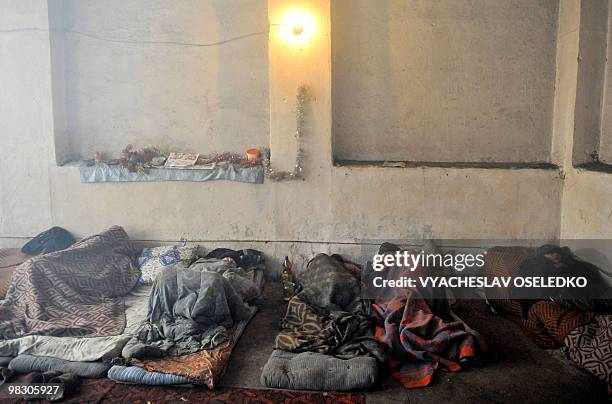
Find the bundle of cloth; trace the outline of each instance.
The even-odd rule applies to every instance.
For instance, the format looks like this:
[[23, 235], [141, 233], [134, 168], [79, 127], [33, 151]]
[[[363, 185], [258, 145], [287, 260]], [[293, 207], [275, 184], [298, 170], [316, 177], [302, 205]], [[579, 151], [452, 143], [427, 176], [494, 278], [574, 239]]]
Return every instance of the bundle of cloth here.
[[379, 368], [386, 360], [385, 348], [374, 337], [374, 320], [370, 315], [370, 302], [361, 299], [360, 267], [335, 255], [319, 254], [309, 261], [305, 269], [297, 274], [297, 282], [302, 290], [289, 301], [286, 313], [281, 322], [281, 330], [276, 338], [275, 349], [264, 368], [261, 377], [261, 382], [265, 387], [305, 390], [341, 391], [368, 388], [376, 384], [378, 380]]
[[583, 292], [580, 296], [574, 296], [571, 290], [558, 289], [553, 291], [546, 298], [536, 299], [526, 299], [517, 291], [510, 288], [497, 290], [487, 295], [487, 301], [493, 311], [514, 321], [531, 340], [543, 349], [563, 349], [571, 361], [607, 383], [609, 393], [612, 393], [612, 309], [611, 299], [605, 297], [610, 290], [599, 269], [575, 256], [569, 248], [546, 245], [539, 248], [519, 247], [496, 247], [488, 249], [483, 270], [487, 276], [533, 276], [537, 274], [548, 276], [557, 276], [576, 271], [582, 276], [586, 276], [591, 287], [588, 298]]
[[[471, 328], [450, 309], [447, 297], [443, 290], [427, 290], [417, 286], [413, 287], [381, 289], [377, 294], [373, 304], [373, 314], [377, 320], [376, 339], [386, 346], [390, 354], [389, 366], [390, 374], [407, 388], [425, 387], [431, 384], [437, 371], [458, 371], [469, 362], [478, 358], [486, 349], [486, 345], [479, 333]], [[381, 271], [374, 273], [370, 265], [364, 275], [364, 279], [374, 276], [382, 276], [386, 279], [398, 279], [405, 274], [406, 268], [386, 267]], [[379, 249], [378, 253], [382, 255], [391, 254], [400, 250], [398, 246], [385, 242]], [[440, 253], [433, 242], [429, 242], [425, 249], [430, 253]], [[423, 272], [432, 268], [420, 267], [414, 270]]]
[[254, 250], [237, 251], [226, 249], [217, 249], [188, 266], [177, 263], [168, 266], [154, 279], [149, 298], [146, 317], [136, 328], [109, 372], [109, 378], [118, 382], [157, 385], [197, 384], [213, 388], [224, 373], [232, 351], [238, 339], [255, 313], [260, 302], [265, 263], [262, 252]]

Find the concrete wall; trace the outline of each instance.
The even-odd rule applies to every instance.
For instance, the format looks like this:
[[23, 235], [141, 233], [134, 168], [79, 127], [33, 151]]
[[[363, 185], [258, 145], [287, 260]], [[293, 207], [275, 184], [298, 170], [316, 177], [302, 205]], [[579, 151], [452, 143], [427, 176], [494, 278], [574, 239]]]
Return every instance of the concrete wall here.
[[[173, 242], [182, 238], [203, 244], [206, 249], [224, 245], [236, 247], [253, 246], [276, 256], [288, 253], [300, 260], [322, 250], [358, 255], [363, 240], [411, 238], [425, 236], [450, 239], [473, 238], [555, 238], [561, 234], [561, 204], [563, 199], [564, 181], [557, 170], [420, 167], [400, 168], [334, 166], [332, 156], [332, 100], [332, 90], [331, 9], [329, 0], [290, 1], [269, 0], [263, 21], [248, 22], [244, 32], [231, 22], [232, 35], [245, 33], [271, 22], [269, 39], [261, 49], [260, 39], [248, 38], [229, 47], [253, 46], [266, 54], [267, 74], [265, 104], [253, 108], [269, 111], [268, 129], [274, 165], [282, 169], [291, 168], [295, 157], [295, 96], [298, 85], [305, 84], [310, 88], [305, 131], [305, 181], [252, 185], [228, 182], [184, 183], [80, 184], [76, 167], [57, 167], [53, 141], [56, 128], [77, 128], [70, 120], [70, 108], [53, 103], [51, 62], [57, 57], [48, 44], [57, 45], [50, 33], [46, 0], [0, 0], [0, 143], [2, 175], [0, 179], [0, 246], [16, 245], [52, 224], [62, 225], [82, 237], [114, 224], [122, 224], [133, 238], [154, 243]], [[278, 33], [284, 11], [294, 6], [304, 8], [317, 18], [317, 32], [309, 42], [298, 47], [287, 44]], [[163, 49], [165, 69], [188, 59], [195, 64], [184, 69], [200, 70], [202, 59], [179, 51]], [[562, 162], [566, 152], [564, 133], [555, 119], [552, 131], [552, 162]], [[215, 142], [242, 150], [253, 143], [249, 137], [214, 131]], [[113, 44], [116, 54], [154, 54], [152, 44]], [[201, 17], [213, 27], [225, 22], [218, 15], [230, 15], [223, 9], [225, 2], [219, 2]], [[176, 37], [188, 34], [177, 28], [174, 16], [165, 25], [150, 27], [157, 40], [163, 31]], [[196, 134], [197, 122], [202, 116], [189, 101], [179, 104], [192, 112], [176, 125], [190, 125]], [[554, 100], [555, 116], [565, 113], [568, 104], [557, 89]], [[109, 75], [103, 88], [89, 95], [111, 92], [120, 78]], [[238, 84], [225, 96], [247, 103]], [[181, 91], [191, 91], [187, 82], [168, 72]], [[77, 88], [66, 87], [66, 96], [86, 97]], [[150, 134], [145, 119], [134, 117], [142, 126], [143, 140]], [[217, 33], [205, 38], [205, 32], [193, 34], [201, 41], [215, 41]], [[144, 78], [153, 84], [152, 67], [143, 68]], [[6, 32], [15, 28], [39, 27], [40, 31]], [[533, 7], [551, 11], [550, 2], [541, 2]], [[252, 67], [241, 62], [229, 69], [248, 70]], [[63, 108], [69, 118], [64, 126], [61, 120]], [[105, 59], [110, 45], [101, 45]], [[51, 9], [51, 26], [58, 20]], [[122, 144], [139, 138], [120, 138]], [[7, 154], [13, 148], [23, 155]], [[251, 55], [260, 63], [261, 54]], [[147, 98], [156, 92], [146, 89]], [[161, 108], [162, 100], [150, 110]], [[139, 84], [125, 84], [124, 90]], [[157, 76], [164, 87], [163, 76]]]
[[592, 171], [582, 168], [575, 168], [574, 164], [587, 162], [594, 150], [602, 162], [609, 163], [612, 134], [610, 130], [612, 120], [610, 76], [612, 69], [606, 56], [610, 53], [609, 40], [610, 0], [596, 0], [583, 2], [581, 11], [579, 0], [567, 0], [567, 12], [563, 18], [565, 30], [560, 47], [564, 55], [565, 62], [561, 67], [568, 79], [564, 81], [566, 88], [577, 88], [573, 93], [578, 95], [573, 97], [571, 91], [565, 91], [566, 110], [575, 111], [575, 114], [559, 115], [559, 127], [565, 128], [565, 184], [562, 201], [561, 238], [612, 239], [612, 175], [604, 166], [604, 171]]
[[[269, 123], [267, 35], [267, 2], [263, 0], [246, 1], [234, 0], [147, 1], [145, 7], [140, 0], [114, 0], [101, 2], [94, 0], [63, 0], [50, 2], [52, 7], [62, 9], [61, 16], [55, 28], [66, 32], [57, 40], [64, 41], [64, 69], [67, 130], [72, 156], [90, 158], [96, 150], [116, 156], [127, 143], [170, 146], [179, 150], [216, 152], [240, 150], [268, 145]], [[246, 34], [251, 36], [219, 46], [206, 46]]]
[[478, 0], [407, 1], [335, 0], [333, 4], [334, 155], [340, 160], [462, 162], [549, 162], [551, 151], [557, 29], [559, 0], [506, 0], [500, 1]]
[[22, 1], [0, 0], [0, 85], [0, 180], [0, 237], [11, 243], [11, 238], [33, 234], [52, 223], [50, 173], [53, 163], [53, 121], [51, 101], [51, 92], [48, 25], [47, 3], [36, 0], [26, 0]]
[[[595, 81], [600, 85], [603, 90], [603, 101], [602, 112], [601, 133], [598, 156], [599, 160], [607, 164], [612, 164], [612, 80], [612, 67], [608, 61], [612, 58], [612, 47], [609, 46], [612, 33], [609, 28], [609, 23], [612, 11], [609, 2], [599, 2], [608, 5], [606, 12], [602, 12], [603, 16], [607, 16], [606, 33], [605, 37], [607, 47], [604, 58], [600, 58], [604, 63], [605, 76], [602, 81]], [[594, 8], [593, 5], [589, 6]]]

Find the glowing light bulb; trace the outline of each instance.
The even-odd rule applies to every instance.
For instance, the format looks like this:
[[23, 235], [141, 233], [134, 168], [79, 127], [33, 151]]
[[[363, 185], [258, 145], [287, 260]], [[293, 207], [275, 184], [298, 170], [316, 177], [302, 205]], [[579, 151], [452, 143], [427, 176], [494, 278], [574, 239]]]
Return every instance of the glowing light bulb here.
[[316, 20], [313, 15], [304, 10], [298, 9], [291, 9], [282, 16], [279, 26], [279, 30], [282, 37], [288, 43], [296, 45], [302, 45], [308, 42], [312, 37], [316, 29]]
[[300, 25], [294, 25], [293, 30], [294, 35], [299, 35], [303, 33], [304, 29], [303, 25], [299, 24]]

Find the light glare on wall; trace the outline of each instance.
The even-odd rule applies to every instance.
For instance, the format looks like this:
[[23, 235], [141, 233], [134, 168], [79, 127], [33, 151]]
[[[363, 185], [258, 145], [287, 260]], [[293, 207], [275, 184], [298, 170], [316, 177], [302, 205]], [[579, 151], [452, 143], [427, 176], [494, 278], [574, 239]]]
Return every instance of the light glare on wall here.
[[293, 9], [287, 11], [281, 18], [279, 29], [282, 39], [288, 43], [296, 45], [300, 45], [304, 44], [310, 40], [316, 31], [316, 20], [313, 15], [304, 10], [297, 9]]

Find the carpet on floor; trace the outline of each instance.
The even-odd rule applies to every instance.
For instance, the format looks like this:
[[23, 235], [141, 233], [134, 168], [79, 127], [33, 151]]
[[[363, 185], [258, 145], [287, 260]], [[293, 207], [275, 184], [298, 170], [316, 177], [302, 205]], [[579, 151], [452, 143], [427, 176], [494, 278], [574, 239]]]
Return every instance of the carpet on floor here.
[[[108, 379], [99, 379], [97, 380], [84, 380], [80, 387], [73, 394], [67, 394], [65, 398], [61, 403], [112, 403], [119, 402], [142, 403], [239, 403], [269, 403], [304, 404], [308, 403], [319, 404], [330, 404], [334, 403], [347, 404], [351, 403], [360, 404], [365, 404], [365, 395], [360, 393], [306, 392], [265, 389], [221, 388], [213, 390], [209, 390], [203, 387], [164, 387], [137, 385], [120, 384]], [[31, 403], [36, 401], [15, 400], [14, 403]]]

